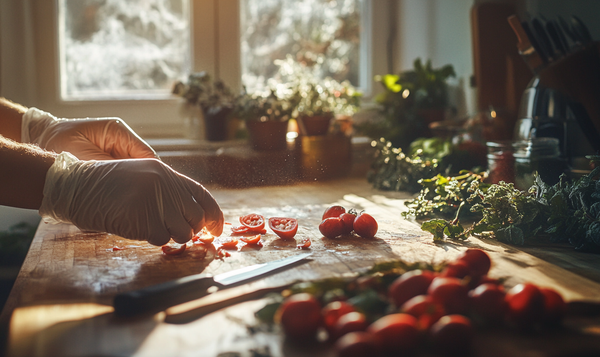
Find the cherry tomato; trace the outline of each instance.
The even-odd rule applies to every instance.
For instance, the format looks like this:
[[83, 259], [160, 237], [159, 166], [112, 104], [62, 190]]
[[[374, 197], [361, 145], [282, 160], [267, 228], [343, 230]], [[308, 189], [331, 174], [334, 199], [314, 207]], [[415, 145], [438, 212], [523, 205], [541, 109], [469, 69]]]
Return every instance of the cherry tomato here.
[[241, 237], [239, 240], [249, 245], [259, 245], [261, 241], [261, 235], [260, 234], [256, 235], [247, 237]]
[[267, 233], [266, 229], [251, 229], [247, 227], [242, 225], [243, 226], [232, 227], [231, 230], [231, 234], [234, 235], [250, 233], [265, 234]]
[[321, 306], [319, 302], [313, 295], [306, 293], [293, 294], [285, 300], [278, 309], [275, 316], [275, 321], [281, 325], [287, 337], [296, 340], [313, 339], [321, 323]]
[[339, 217], [341, 220], [343, 224], [344, 228], [344, 234], [348, 234], [352, 232], [353, 231], [354, 221], [356, 218], [356, 214], [345, 212], [347, 213], [342, 213]]
[[467, 263], [461, 260], [456, 260], [458, 261], [450, 262], [442, 271], [440, 276], [451, 277], [455, 277], [461, 279], [469, 275], [470, 269]]
[[295, 218], [275, 217], [271, 217], [268, 221], [270, 229], [282, 239], [292, 239], [296, 235], [298, 228], [298, 222]]
[[178, 255], [182, 253], [186, 250], [186, 244], [182, 244], [180, 245], [164, 245], [161, 247], [163, 254], [168, 255]]
[[342, 315], [338, 320], [333, 327], [332, 335], [330, 336], [331, 340], [335, 340], [350, 332], [365, 331], [369, 325], [367, 321], [366, 316], [362, 313], [355, 311]]
[[416, 318], [408, 314], [400, 313], [396, 313], [383, 316], [374, 322], [368, 327], [367, 332], [372, 333], [378, 346], [385, 355], [399, 355], [410, 354], [415, 350], [419, 343], [419, 332]]
[[303, 243], [298, 244], [297, 247], [299, 249], [309, 249], [312, 243], [310, 239], [310, 238], [306, 237], [302, 242]]
[[337, 353], [337, 357], [372, 357], [377, 348], [373, 334], [366, 332], [351, 332], [346, 334], [336, 341], [335, 345], [335, 349]]
[[471, 309], [475, 315], [484, 321], [493, 324], [502, 322], [506, 314], [507, 309], [507, 305], [505, 301], [505, 297], [506, 293], [501, 285], [490, 283], [480, 284], [476, 289], [469, 292], [469, 296], [471, 301]]
[[330, 333], [333, 331], [333, 327], [340, 317], [348, 313], [356, 311], [355, 307], [349, 303], [342, 301], [333, 301], [324, 306], [322, 310], [323, 322], [324, 326]]
[[452, 277], [435, 277], [429, 287], [427, 292], [435, 302], [440, 303], [448, 314], [458, 314], [465, 313], [469, 308], [468, 288], [460, 279]]
[[319, 230], [325, 237], [330, 238], [334, 238], [342, 235], [344, 231], [344, 227], [343, 223], [339, 217], [330, 217], [325, 219], [321, 222], [319, 226]]
[[470, 320], [466, 317], [462, 315], [446, 315], [439, 319], [430, 329], [430, 335], [434, 346], [436, 350], [445, 355], [468, 355], [473, 337], [473, 331]]
[[239, 218], [240, 222], [243, 226], [248, 227], [252, 232], [263, 230], [265, 226], [265, 220], [264, 216], [257, 214], [252, 213], [241, 217]]
[[328, 207], [324, 212], [321, 220], [325, 220], [326, 218], [335, 217], [339, 217], [341, 214], [346, 212], [345, 208], [339, 205], [335, 205]]
[[525, 283], [523, 284], [519, 284], [510, 289], [506, 294], [505, 299], [508, 305], [508, 320], [520, 329], [529, 329], [541, 321], [544, 311], [544, 295], [536, 285], [529, 283]]
[[555, 326], [560, 324], [566, 312], [566, 304], [564, 300], [560, 294], [553, 289], [545, 288], [540, 288], [540, 290], [544, 296], [544, 306], [543, 323], [550, 326]]
[[233, 249], [237, 247], [238, 242], [239, 242], [237, 238], [233, 237], [225, 237], [227, 238], [222, 238], [218, 240], [218, 244], [220, 244], [222, 248], [227, 249]]
[[409, 314], [417, 318], [419, 328], [423, 331], [427, 330], [445, 314], [443, 306], [435, 301], [428, 295], [419, 295], [410, 299], [401, 306], [400, 312]]
[[400, 307], [408, 300], [418, 295], [426, 294], [430, 284], [434, 278], [434, 274], [430, 271], [422, 270], [413, 270], [403, 274], [394, 281], [390, 286], [388, 290], [388, 295], [396, 307]]
[[471, 248], [465, 251], [458, 259], [465, 262], [469, 267], [470, 273], [468, 274], [474, 277], [480, 277], [486, 275], [490, 269], [491, 265], [491, 260], [489, 256], [484, 250]]
[[366, 213], [360, 213], [355, 219], [353, 224], [353, 228], [356, 233], [363, 238], [373, 238], [378, 230], [378, 225], [375, 219], [370, 215]]

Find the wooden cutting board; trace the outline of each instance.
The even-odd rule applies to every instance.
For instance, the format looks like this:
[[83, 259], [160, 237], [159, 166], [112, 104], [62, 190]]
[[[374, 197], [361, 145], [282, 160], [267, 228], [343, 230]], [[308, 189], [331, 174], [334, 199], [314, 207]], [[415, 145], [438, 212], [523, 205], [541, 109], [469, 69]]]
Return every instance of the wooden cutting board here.
[[[269, 351], [271, 356], [334, 356], [329, 345], [296, 346], [284, 341], [280, 334], [264, 330], [250, 332], [247, 326], [255, 324], [253, 313], [266, 302], [262, 299], [238, 304], [184, 324], [166, 323], [164, 313], [142, 318], [125, 319], [114, 316], [110, 305], [115, 294], [201, 272], [216, 274], [252, 264], [274, 260], [299, 253], [294, 242], [281, 240], [271, 233], [264, 234], [262, 249], [246, 247], [221, 260], [209, 252], [205, 255], [193, 250], [179, 256], [164, 256], [158, 247], [112, 235], [84, 233], [69, 225], [52, 226], [41, 223], [1, 318], [5, 324], [10, 323], [8, 356], [188, 356], [252, 356], [252, 350]], [[363, 178], [246, 189], [210, 189], [224, 211], [226, 220], [236, 226], [240, 215], [254, 212], [267, 216], [290, 216], [298, 218], [300, 225], [296, 241], [311, 237], [313, 254], [308, 262], [241, 287], [239, 292], [282, 285], [301, 280], [315, 280], [330, 277], [352, 276], [376, 263], [400, 258], [408, 262], [439, 263], [453, 259], [468, 247], [480, 247], [489, 253], [494, 263], [490, 275], [505, 278], [508, 286], [527, 281], [557, 289], [568, 300], [590, 300], [600, 303], [600, 261], [597, 257], [554, 246], [547, 249], [533, 247], [516, 248], [493, 241], [472, 238], [465, 242], [434, 243], [430, 235], [421, 231], [418, 224], [401, 218], [407, 193], [375, 191]], [[569, 318], [566, 330], [547, 334], [527, 336], [508, 331], [478, 331], [473, 356], [565, 356], [577, 351], [600, 352], [600, 322], [598, 318]], [[376, 217], [380, 225], [376, 238], [369, 240], [359, 238], [329, 239], [322, 237], [317, 228], [324, 208], [333, 204], [364, 210]]]

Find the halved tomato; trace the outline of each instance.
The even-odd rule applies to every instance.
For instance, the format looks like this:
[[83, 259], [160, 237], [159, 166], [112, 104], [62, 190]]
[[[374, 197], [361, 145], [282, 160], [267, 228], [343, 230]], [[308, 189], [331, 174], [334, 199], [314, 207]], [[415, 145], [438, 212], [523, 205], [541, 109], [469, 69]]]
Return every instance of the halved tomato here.
[[265, 220], [264, 216], [257, 214], [252, 213], [241, 217], [239, 219], [241, 224], [246, 227], [253, 231], [258, 231], [264, 229], [265, 225]]
[[301, 244], [298, 244], [297, 247], [299, 249], [309, 249], [312, 243], [310, 239], [308, 237], [304, 239]]
[[186, 249], [186, 244], [182, 244], [180, 245], [163, 245], [161, 248], [163, 253], [167, 255], [177, 255], [183, 253]]
[[298, 224], [297, 220], [293, 218], [281, 217], [272, 217], [268, 219], [270, 229], [282, 239], [292, 239], [296, 235], [298, 228]]

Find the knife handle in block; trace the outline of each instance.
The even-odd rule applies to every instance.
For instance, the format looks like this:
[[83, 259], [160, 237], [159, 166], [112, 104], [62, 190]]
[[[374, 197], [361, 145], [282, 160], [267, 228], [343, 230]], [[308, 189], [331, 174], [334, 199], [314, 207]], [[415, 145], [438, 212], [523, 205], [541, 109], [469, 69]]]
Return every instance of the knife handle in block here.
[[532, 71], [537, 72], [540, 68], [544, 66], [545, 62], [536, 49], [518, 17], [515, 15], [511, 15], [508, 19], [509, 24], [515, 33], [517, 37], [518, 41], [517, 46], [519, 53], [523, 58]]
[[213, 286], [220, 287], [221, 285], [215, 282], [212, 277], [200, 274], [181, 278], [179, 279], [116, 295], [113, 301], [113, 305], [115, 314], [121, 316], [131, 316], [154, 313], [166, 310], [167, 308], [193, 300], [208, 294], [208, 289]]

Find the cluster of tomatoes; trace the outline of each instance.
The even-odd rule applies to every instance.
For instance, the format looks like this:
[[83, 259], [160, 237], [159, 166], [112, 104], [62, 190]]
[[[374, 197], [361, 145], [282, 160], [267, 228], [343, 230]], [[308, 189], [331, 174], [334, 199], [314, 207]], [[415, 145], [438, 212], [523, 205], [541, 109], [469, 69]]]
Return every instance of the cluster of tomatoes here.
[[366, 238], [373, 238], [377, 232], [378, 228], [377, 221], [370, 215], [364, 212], [358, 213], [353, 209], [346, 211], [345, 207], [338, 205], [333, 205], [326, 209], [322, 217], [322, 221], [319, 225], [319, 230], [326, 238], [335, 238], [347, 234], [355, 233], [361, 237]]
[[413, 270], [396, 277], [384, 290], [389, 305], [385, 315], [370, 316], [344, 297], [335, 299], [322, 306], [323, 300], [308, 292], [300, 292], [287, 297], [279, 307], [274, 320], [279, 323], [290, 340], [314, 340], [319, 331], [327, 331], [328, 340], [334, 344], [339, 357], [410, 355], [420, 349], [427, 349], [442, 355], [469, 355], [473, 334], [474, 326], [504, 325], [524, 330], [559, 325], [565, 313], [566, 305], [560, 294], [551, 289], [542, 288], [530, 283], [518, 284], [506, 292], [498, 280], [487, 277], [492, 262], [486, 252], [478, 249], [468, 249], [456, 260], [450, 263], [440, 272], [425, 270]]

